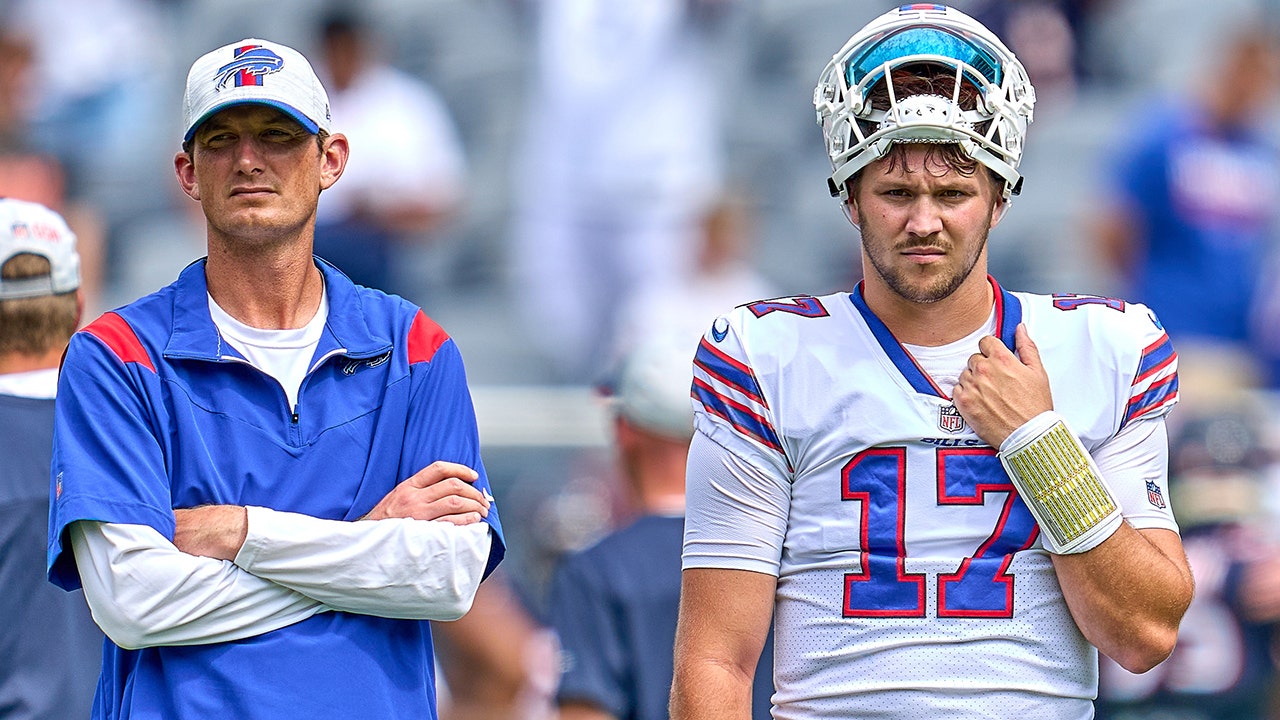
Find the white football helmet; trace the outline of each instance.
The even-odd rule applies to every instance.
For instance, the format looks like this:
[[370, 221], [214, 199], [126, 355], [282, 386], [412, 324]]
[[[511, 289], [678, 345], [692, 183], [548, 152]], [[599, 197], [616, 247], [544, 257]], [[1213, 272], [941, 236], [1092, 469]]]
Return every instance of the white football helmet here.
[[[1000, 39], [974, 19], [950, 7], [936, 4], [911, 4], [898, 7], [873, 20], [851, 38], [824, 69], [814, 93], [814, 103], [833, 168], [828, 184], [833, 196], [847, 202], [847, 180], [875, 160], [885, 156], [895, 142], [930, 143], [958, 143], [968, 155], [1004, 179], [1003, 197], [1006, 201], [1021, 190], [1022, 178], [1017, 170], [1028, 125], [1032, 119], [1035, 92], [1022, 65]], [[873, 109], [867, 95], [874, 86], [898, 67], [922, 63], [940, 65], [956, 74], [955, 92], [951, 98], [931, 94], [897, 98], [889, 84], [889, 109]], [[967, 80], [980, 91], [975, 110], [963, 110], [958, 101], [961, 80]]]

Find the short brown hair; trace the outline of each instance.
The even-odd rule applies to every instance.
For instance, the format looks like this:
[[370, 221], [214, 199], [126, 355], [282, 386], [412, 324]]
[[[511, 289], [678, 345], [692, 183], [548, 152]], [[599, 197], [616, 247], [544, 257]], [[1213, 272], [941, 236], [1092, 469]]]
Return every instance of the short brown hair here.
[[[79, 318], [79, 309], [76, 290], [62, 293], [37, 297], [0, 300], [0, 355], [41, 355], [66, 344], [77, 329]], [[0, 275], [5, 279], [20, 279], [51, 274], [51, 265], [46, 257], [32, 253], [19, 253], [10, 258], [0, 269]]]

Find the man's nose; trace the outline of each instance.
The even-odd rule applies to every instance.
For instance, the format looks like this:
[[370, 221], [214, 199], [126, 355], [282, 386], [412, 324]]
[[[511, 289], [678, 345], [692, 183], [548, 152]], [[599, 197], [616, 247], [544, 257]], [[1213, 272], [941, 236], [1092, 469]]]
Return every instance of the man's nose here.
[[262, 149], [255, 138], [247, 137], [240, 140], [236, 147], [238, 171], [249, 174], [261, 171], [263, 166], [263, 159]]
[[906, 231], [914, 236], [925, 237], [936, 234], [942, 231], [943, 225], [940, 212], [936, 202], [927, 197], [920, 197], [912, 204], [907, 220]]

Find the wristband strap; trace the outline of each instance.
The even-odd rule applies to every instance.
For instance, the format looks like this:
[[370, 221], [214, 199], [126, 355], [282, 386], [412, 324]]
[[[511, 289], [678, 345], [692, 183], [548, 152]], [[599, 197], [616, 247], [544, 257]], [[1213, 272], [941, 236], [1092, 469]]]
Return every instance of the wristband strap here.
[[1119, 504], [1104, 481], [1096, 464], [1083, 445], [1058, 414], [1051, 411], [1038, 415], [1019, 428], [1003, 442], [998, 456], [1012, 481], [1039, 524], [1043, 546], [1055, 554], [1068, 554], [1084, 552], [1095, 547], [1116, 531], [1122, 522]]

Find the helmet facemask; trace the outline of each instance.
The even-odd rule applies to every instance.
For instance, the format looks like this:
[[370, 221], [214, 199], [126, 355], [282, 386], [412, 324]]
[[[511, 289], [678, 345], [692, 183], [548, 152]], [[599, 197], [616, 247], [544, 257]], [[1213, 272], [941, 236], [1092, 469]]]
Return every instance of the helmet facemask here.
[[[1020, 190], [1022, 178], [1017, 169], [1036, 96], [1023, 67], [1006, 47], [982, 25], [955, 10], [941, 6], [905, 6], [881, 16], [855, 35], [824, 69], [814, 94], [818, 122], [822, 127], [833, 172], [828, 182], [832, 195], [848, 202], [848, 181], [869, 164], [887, 155], [894, 143], [951, 143], [1004, 180], [1001, 196], [1006, 201]], [[946, 93], [902, 91], [897, 87], [898, 77], [922, 70], [933, 76], [950, 75]], [[883, 99], [873, 103], [873, 90]]]

